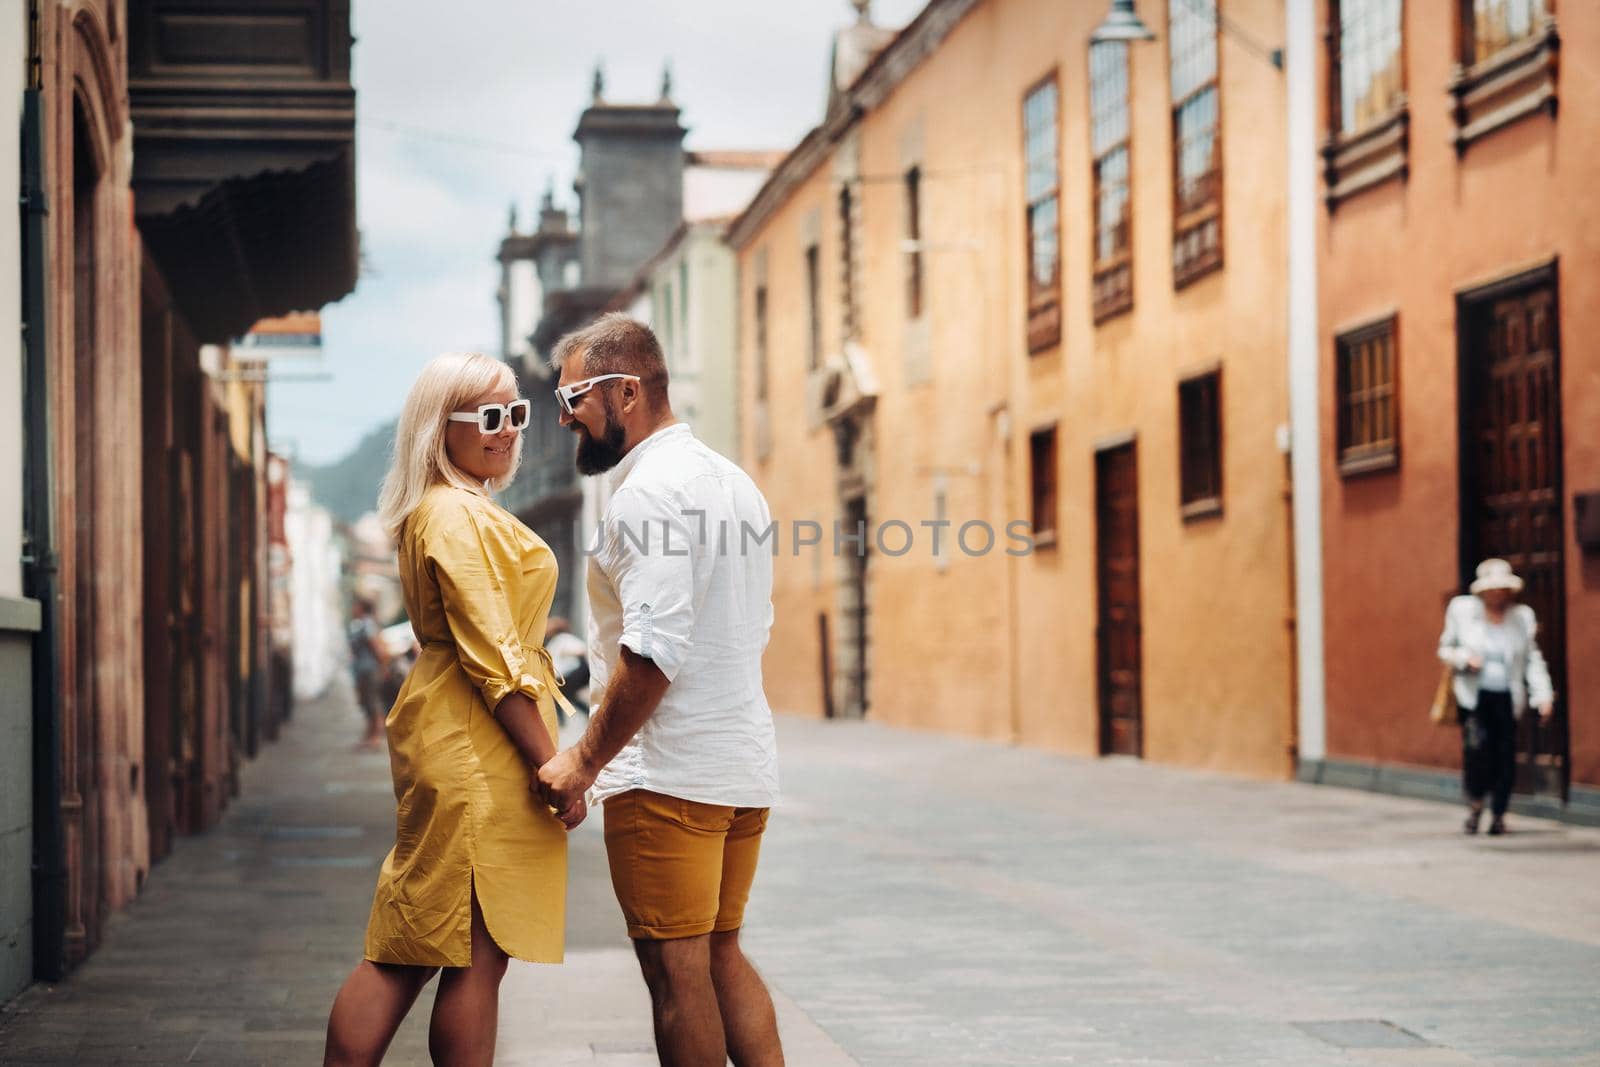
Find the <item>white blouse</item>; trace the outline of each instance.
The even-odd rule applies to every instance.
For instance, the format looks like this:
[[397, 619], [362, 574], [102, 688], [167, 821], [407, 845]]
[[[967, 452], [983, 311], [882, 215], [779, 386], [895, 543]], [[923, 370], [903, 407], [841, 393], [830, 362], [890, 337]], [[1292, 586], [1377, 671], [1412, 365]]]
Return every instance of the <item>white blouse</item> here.
[[1497, 623], [1485, 619], [1482, 631], [1482, 641], [1478, 653], [1482, 659], [1482, 666], [1479, 673], [1479, 690], [1505, 693], [1510, 691], [1510, 679], [1509, 666], [1516, 652], [1516, 636], [1506, 618]]

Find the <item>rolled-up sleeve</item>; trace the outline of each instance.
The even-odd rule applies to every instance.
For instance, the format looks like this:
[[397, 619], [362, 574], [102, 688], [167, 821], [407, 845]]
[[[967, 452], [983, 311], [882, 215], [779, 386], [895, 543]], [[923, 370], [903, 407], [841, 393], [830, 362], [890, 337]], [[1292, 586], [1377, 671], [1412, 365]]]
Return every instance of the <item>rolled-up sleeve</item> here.
[[689, 656], [701, 592], [694, 564], [700, 532], [691, 524], [691, 517], [671, 496], [625, 485], [614, 497], [608, 512], [599, 563], [618, 595], [622, 614], [620, 645], [651, 661], [671, 683]]
[[507, 593], [509, 583], [520, 579], [520, 560], [514, 547], [465, 507], [437, 517], [426, 535], [425, 554], [441, 595], [442, 605], [460, 664], [480, 693], [491, 713], [508, 694], [519, 691], [537, 700], [546, 688], [534, 672], [538, 667], [525, 657]]

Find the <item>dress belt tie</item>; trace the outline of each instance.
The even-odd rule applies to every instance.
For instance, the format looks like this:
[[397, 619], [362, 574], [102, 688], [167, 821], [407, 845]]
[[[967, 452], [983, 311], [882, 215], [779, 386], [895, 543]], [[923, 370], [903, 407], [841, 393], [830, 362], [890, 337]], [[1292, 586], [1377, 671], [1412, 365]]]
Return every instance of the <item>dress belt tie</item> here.
[[[553, 698], [564, 710], [569, 717], [577, 715], [576, 710], [562, 693], [566, 680], [562, 672], [556, 667], [552, 655], [544, 645], [522, 646], [524, 650], [532, 650], [545, 667], [547, 677], [555, 684], [551, 690]], [[445, 648], [454, 650], [457, 642], [448, 638], [419, 639], [419, 645], [424, 648]]]

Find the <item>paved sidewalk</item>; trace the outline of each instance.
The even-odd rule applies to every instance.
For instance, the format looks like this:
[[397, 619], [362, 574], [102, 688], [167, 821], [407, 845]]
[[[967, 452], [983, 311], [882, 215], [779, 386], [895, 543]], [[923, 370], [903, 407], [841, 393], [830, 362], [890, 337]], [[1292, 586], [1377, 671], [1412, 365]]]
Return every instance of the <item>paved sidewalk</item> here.
[[[1463, 838], [1456, 809], [1425, 802], [1292, 784], [1254, 783], [1119, 760], [1091, 761], [871, 726], [781, 720], [786, 802], [773, 821], [748, 917], [747, 945], [776, 992], [791, 1065], [997, 1065], [1600, 1064], [1600, 831], [1517, 818], [1505, 839]], [[330, 997], [358, 954], [377, 864], [393, 839], [387, 759], [349, 749], [359, 724], [343, 693], [301, 708], [283, 740], [246, 768], [243, 793], [216, 832], [181, 842], [89, 962], [60, 987], [36, 987], [0, 1014], [0, 1063], [318, 1063]], [[566, 966], [513, 965], [503, 991], [502, 1063], [651, 1065], [648, 1007], [608, 885], [597, 818], [574, 835]], [[400, 1034], [389, 1063], [426, 1063], [427, 993]]]
[[[394, 802], [387, 755], [353, 748], [361, 725], [347, 689], [340, 685], [323, 700], [300, 707], [280, 741], [244, 768], [241, 792], [215, 831], [181, 841], [172, 855], [154, 869], [139, 900], [112, 921], [106, 943], [59, 986], [36, 985], [0, 1012], [0, 1065], [82, 1063], [320, 1064], [326, 1016], [336, 990], [359, 957], [378, 867], [394, 839]], [[512, 963], [503, 987], [499, 1063], [647, 1067], [655, 1064], [649, 1002], [611, 890], [598, 817], [578, 829], [572, 841], [567, 962], [559, 967]], [[780, 1023], [796, 1064], [854, 1064], [780, 992]], [[396, 1037], [386, 1064], [427, 1064], [427, 1022], [436, 983], [431, 983]]]

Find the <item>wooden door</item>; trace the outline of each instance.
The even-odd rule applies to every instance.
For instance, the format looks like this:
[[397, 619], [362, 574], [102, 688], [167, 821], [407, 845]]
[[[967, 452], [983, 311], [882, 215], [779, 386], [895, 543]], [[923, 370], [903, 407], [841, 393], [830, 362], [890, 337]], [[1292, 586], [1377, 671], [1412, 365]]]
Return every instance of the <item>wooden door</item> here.
[[101, 355], [98, 345], [99, 305], [96, 292], [102, 263], [99, 218], [101, 179], [98, 155], [81, 104], [73, 104], [72, 189], [72, 345], [70, 370], [71, 410], [69, 423], [78, 428], [60, 431], [71, 437], [72, 465], [66, 506], [60, 508], [71, 525], [71, 579], [62, 589], [70, 598], [70, 679], [61, 711], [61, 806], [67, 875], [64, 951], [68, 966], [76, 966], [99, 944], [103, 930], [104, 798], [99, 787], [101, 724], [97, 630], [101, 570], [96, 555], [97, 521], [102, 499], [97, 489], [95, 418]]
[[1567, 725], [1560, 695], [1564, 691], [1566, 660], [1559, 353], [1556, 280], [1553, 266], [1462, 296], [1458, 319], [1461, 355], [1461, 574], [1469, 582], [1478, 562], [1486, 557], [1504, 557], [1527, 583], [1520, 600], [1534, 608], [1539, 622], [1539, 638], [1558, 696], [1556, 716], [1545, 726], [1532, 714], [1521, 721], [1518, 739], [1517, 790], [1565, 796], [1567, 785]]
[[151, 862], [159, 861], [170, 852], [177, 829], [172, 777], [176, 646], [172, 593], [181, 573], [175, 555], [178, 514], [172, 494], [178, 485], [171, 413], [172, 395], [171, 317], [160, 276], [147, 254], [141, 268], [141, 367], [143, 538], [144, 783]]
[[844, 556], [847, 574], [841, 605], [843, 614], [841, 639], [848, 644], [843, 666], [847, 668], [844, 705], [846, 716], [865, 717], [869, 708], [869, 611], [867, 599], [867, 576], [870, 529], [867, 524], [866, 502], [862, 496], [847, 500], [844, 519], [845, 534], [852, 536], [861, 530], [864, 535], [859, 545], [847, 542]]
[[1098, 587], [1098, 628], [1100, 753], [1142, 756], [1141, 611], [1140, 607], [1136, 451], [1132, 442], [1096, 453], [1096, 540]]

